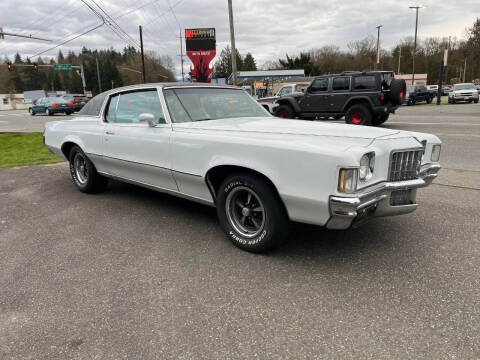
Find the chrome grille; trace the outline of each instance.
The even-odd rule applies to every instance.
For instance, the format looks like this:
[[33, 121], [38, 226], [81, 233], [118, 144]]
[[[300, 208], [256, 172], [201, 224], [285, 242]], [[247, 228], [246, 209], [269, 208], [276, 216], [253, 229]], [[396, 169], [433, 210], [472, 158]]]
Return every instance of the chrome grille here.
[[419, 150], [397, 151], [392, 153], [391, 157], [390, 168], [389, 181], [400, 181], [416, 179], [418, 176], [418, 172], [420, 168], [423, 153], [423, 149], [417, 149]]

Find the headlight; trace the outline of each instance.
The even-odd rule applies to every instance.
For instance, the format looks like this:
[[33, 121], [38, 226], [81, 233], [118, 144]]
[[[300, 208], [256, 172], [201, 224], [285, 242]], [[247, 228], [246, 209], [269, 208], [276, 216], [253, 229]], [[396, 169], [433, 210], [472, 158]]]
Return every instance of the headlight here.
[[362, 156], [361, 161], [360, 159], [359, 178], [360, 180], [364, 181], [372, 177], [374, 169], [375, 161], [375, 154], [373, 151]]
[[341, 168], [339, 174], [338, 187], [338, 191], [344, 193], [353, 193], [356, 191], [358, 174], [358, 169], [354, 168], [351, 168], [347, 169]]
[[441, 145], [439, 144], [435, 145], [433, 145], [432, 150], [431, 157], [431, 161], [436, 162], [438, 162], [440, 157]]

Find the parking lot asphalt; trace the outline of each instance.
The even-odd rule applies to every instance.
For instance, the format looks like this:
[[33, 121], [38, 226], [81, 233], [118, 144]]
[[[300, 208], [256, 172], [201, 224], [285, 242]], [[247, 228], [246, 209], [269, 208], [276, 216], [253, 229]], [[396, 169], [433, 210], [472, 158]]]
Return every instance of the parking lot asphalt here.
[[358, 228], [345, 231], [332, 231], [294, 223], [289, 242], [267, 255], [255, 255], [239, 250], [229, 243], [218, 226], [214, 209], [119, 182], [112, 182], [105, 194], [89, 195], [78, 192], [72, 184], [66, 163], [0, 169], [0, 359], [233, 359], [390, 358], [468, 359], [480, 357], [480, 160], [480, 105], [468, 105], [403, 107], [384, 125], [391, 128], [437, 133], [443, 141], [441, 174], [432, 186], [418, 191], [419, 208], [415, 213], [391, 218], [375, 219]]

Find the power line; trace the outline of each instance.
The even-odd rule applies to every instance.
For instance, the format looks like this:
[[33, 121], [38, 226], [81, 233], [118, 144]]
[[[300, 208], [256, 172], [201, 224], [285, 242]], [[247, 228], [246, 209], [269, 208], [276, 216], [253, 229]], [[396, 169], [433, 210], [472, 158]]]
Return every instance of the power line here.
[[50, 51], [61, 46], [78, 38], [99, 28], [105, 24], [105, 22], [102, 22], [102, 23], [80, 34], [72, 38], [62, 42], [59, 44], [41, 52], [31, 56], [32, 58], [43, 54], [46, 52]]

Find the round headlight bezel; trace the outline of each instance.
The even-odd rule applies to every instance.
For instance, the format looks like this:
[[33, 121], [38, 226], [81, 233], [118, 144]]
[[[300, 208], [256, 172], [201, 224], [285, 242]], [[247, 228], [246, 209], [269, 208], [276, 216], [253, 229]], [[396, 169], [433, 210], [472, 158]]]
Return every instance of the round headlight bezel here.
[[375, 164], [375, 154], [374, 152], [371, 152], [364, 154], [360, 160], [360, 165], [358, 175], [359, 173], [359, 179], [362, 181], [366, 181], [370, 179], [373, 175]]

